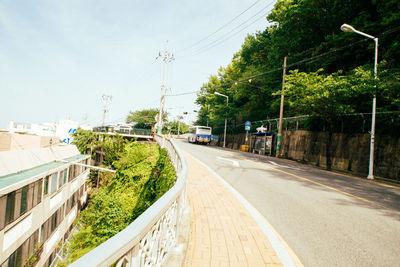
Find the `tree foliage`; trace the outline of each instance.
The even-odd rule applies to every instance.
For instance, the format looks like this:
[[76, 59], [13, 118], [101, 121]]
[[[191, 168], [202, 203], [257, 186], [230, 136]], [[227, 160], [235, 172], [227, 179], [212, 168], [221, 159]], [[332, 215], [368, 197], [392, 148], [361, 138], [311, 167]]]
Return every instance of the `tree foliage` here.
[[[105, 149], [105, 164], [109, 167], [115, 168], [116, 172], [114, 176], [102, 181], [98, 189], [93, 189], [87, 208], [81, 212], [81, 216], [75, 223], [79, 225], [79, 231], [73, 235], [72, 240], [68, 248], [68, 256], [65, 264], [69, 264], [85, 254], [122, 230], [134, 220], [168, 190], [174, 185], [176, 177], [174, 167], [170, 164], [166, 149], [161, 149], [158, 145], [128, 142], [121, 138], [111, 139], [106, 138], [97, 145], [102, 145]], [[84, 139], [90, 137], [89, 133], [80, 132], [80, 139]]]
[[92, 150], [96, 141], [96, 134], [92, 131], [84, 130], [80, 128], [78, 128], [76, 132], [72, 134], [73, 138], [73, 140], [72, 144], [76, 145], [78, 149], [81, 154], [88, 154], [93, 151]]
[[167, 133], [176, 134], [174, 135], [178, 134], [178, 127], [179, 129], [180, 134], [188, 133], [189, 125], [181, 121], [182, 122], [178, 122], [177, 120], [173, 120], [175, 121], [167, 122], [164, 126], [164, 131]]
[[[196, 124], [205, 125], [208, 120], [216, 133], [222, 132], [224, 127], [224, 118], [228, 117], [228, 132], [244, 131], [243, 123], [248, 120], [255, 121], [279, 117], [280, 95], [282, 80], [282, 65], [284, 56], [288, 57], [287, 84], [288, 96], [285, 105], [285, 116], [311, 115], [320, 117], [326, 121], [335, 120], [333, 116], [341, 116], [351, 113], [371, 112], [372, 95], [377, 94], [378, 111], [398, 111], [400, 64], [400, 37], [399, 33], [400, 17], [400, 2], [395, 0], [383, 1], [334, 0], [330, 1], [320, 0], [278, 0], [267, 19], [272, 24], [263, 31], [246, 37], [240, 50], [233, 57], [231, 62], [225, 67], [219, 69], [216, 75], [211, 75], [201, 88], [195, 102], [201, 106]], [[344, 23], [350, 24], [359, 30], [379, 37], [379, 60], [378, 79], [375, 84], [372, 74], [374, 53], [374, 41], [354, 33], [341, 32], [340, 27]], [[216, 91], [230, 97], [228, 106], [224, 97], [213, 95]], [[261, 73], [268, 73], [249, 79], [247, 78]], [[400, 119], [394, 115], [394, 124]], [[312, 60], [307, 59], [322, 54]], [[388, 124], [385, 129], [390, 128]]]
[[[159, 109], [142, 109], [144, 110], [130, 111], [126, 119], [127, 124], [128, 123], [133, 123], [135, 124], [135, 128], [151, 128], [151, 124], [152, 125], [156, 123], [156, 117], [159, 113]], [[167, 119], [168, 113], [164, 111], [163, 116], [164, 123]]]

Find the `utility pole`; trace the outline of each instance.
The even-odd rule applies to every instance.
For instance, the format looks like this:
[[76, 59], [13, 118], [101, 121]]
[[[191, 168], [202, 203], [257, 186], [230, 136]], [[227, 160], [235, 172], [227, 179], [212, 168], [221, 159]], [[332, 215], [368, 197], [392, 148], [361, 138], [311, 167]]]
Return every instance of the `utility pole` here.
[[282, 87], [281, 97], [280, 110], [279, 128], [278, 131], [277, 142], [276, 157], [279, 157], [281, 148], [281, 144], [282, 126], [283, 117], [284, 101], [284, 91], [285, 83], [286, 65], [286, 61], [287, 57], [285, 55], [284, 60], [283, 68]]
[[[225, 120], [224, 135], [224, 139], [223, 146], [225, 149], [226, 141], [226, 136], [227, 120], [227, 113], [226, 111]], [[226, 99], [227, 109], [228, 107], [229, 97], [226, 95], [220, 94], [222, 93], [214, 92], [215, 95], [218, 95], [226, 98]]]
[[208, 103], [207, 107], [208, 105], [207, 119], [207, 128], [209, 125], [209, 110], [210, 106]]
[[174, 60], [174, 55], [166, 50], [162, 51], [164, 52], [159, 52], [159, 54], [156, 59], [161, 58], [162, 58], [163, 62], [164, 62], [162, 79], [161, 94], [160, 108], [157, 125], [157, 133], [160, 134], [162, 133], [163, 119], [164, 107], [166, 90], [165, 81], [166, 75], [166, 71], [167, 63], [168, 63]]
[[88, 118], [88, 114], [86, 112], [83, 118], [84, 120], [84, 124], [87, 125]]
[[179, 139], [180, 133], [180, 120], [181, 116], [179, 114], [178, 119], [178, 135], [177, 133], [178, 137]]
[[104, 128], [105, 124], [106, 114], [109, 110], [108, 104], [109, 100], [111, 103], [112, 99], [112, 96], [110, 95], [103, 94], [102, 97], [105, 102], [104, 110], [103, 119], [102, 125]]

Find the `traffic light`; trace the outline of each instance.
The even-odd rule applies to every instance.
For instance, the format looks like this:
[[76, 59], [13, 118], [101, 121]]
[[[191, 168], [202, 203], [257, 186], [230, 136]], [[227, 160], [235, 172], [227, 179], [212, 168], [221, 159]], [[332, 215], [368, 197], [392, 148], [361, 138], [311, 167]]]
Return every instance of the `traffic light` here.
[[187, 115], [189, 113], [187, 112], [183, 112], [184, 115]]

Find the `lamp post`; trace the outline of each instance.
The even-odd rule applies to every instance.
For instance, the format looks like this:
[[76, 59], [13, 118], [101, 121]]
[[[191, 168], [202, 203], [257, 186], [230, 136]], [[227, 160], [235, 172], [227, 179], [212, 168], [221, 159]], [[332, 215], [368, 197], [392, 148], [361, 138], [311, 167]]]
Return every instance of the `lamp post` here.
[[[367, 178], [370, 179], [374, 179], [373, 171], [374, 165], [374, 147], [375, 129], [376, 107], [376, 81], [375, 82], [374, 88], [375, 88], [373, 97], [372, 114], [371, 132], [370, 147], [369, 171], [368, 174]], [[374, 68], [374, 77], [375, 81], [377, 78], [377, 71], [378, 49], [378, 38], [373, 36], [357, 30], [353, 27], [352, 26], [347, 24], [343, 24], [340, 29], [345, 32], [353, 32], [374, 40], [375, 44]]]
[[[224, 135], [224, 139], [223, 146], [225, 149], [226, 139], [226, 134], [227, 122], [227, 118], [225, 115], [225, 122]], [[221, 94], [217, 92], [214, 92], [215, 95], [218, 95], [226, 98], [226, 101], [228, 107], [229, 98], [228, 96]]]

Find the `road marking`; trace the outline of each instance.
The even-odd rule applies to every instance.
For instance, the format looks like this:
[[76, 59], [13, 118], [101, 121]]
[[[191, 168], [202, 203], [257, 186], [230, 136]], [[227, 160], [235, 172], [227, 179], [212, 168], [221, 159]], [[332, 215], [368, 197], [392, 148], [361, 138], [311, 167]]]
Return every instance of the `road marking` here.
[[295, 177], [321, 186], [343, 194], [357, 199], [367, 203], [381, 207], [396, 213], [399, 214], [400, 214], [400, 212], [396, 210], [390, 208], [386, 206], [370, 200], [366, 199], [362, 197], [359, 197], [350, 193], [348, 193], [339, 189], [320, 183], [310, 179], [293, 174], [276, 168], [271, 168], [275, 170], [289, 175]]
[[294, 252], [285, 241], [267, 220], [253, 205], [249, 202], [235, 189], [212, 169], [207, 165], [200, 160], [189, 153], [185, 151], [187, 155], [191, 156], [193, 159], [203, 166], [208, 170], [230, 190], [233, 194], [242, 204], [248, 211], [257, 223], [263, 232], [268, 238], [270, 242], [278, 257], [281, 261], [284, 266], [293, 267], [291, 266], [305, 267]]
[[287, 168], [295, 170], [302, 170], [299, 168], [285, 165], [281, 165], [276, 163], [272, 161], [267, 161], [273, 165], [285, 168]]
[[273, 165], [278, 166], [282, 166], [272, 161], [267, 161]]
[[217, 157], [217, 160], [223, 160], [231, 162], [233, 166], [240, 167], [239, 162], [237, 161], [226, 158], [221, 157]]

